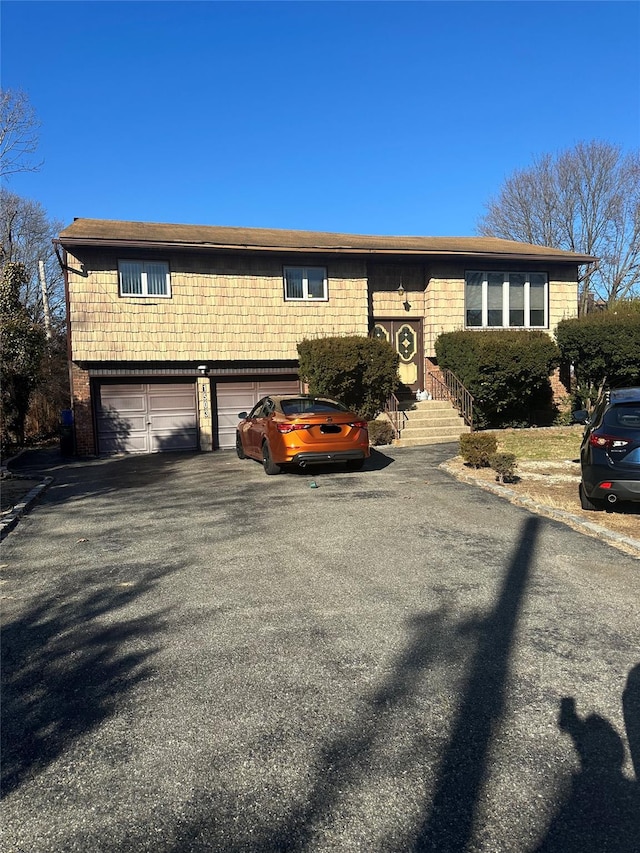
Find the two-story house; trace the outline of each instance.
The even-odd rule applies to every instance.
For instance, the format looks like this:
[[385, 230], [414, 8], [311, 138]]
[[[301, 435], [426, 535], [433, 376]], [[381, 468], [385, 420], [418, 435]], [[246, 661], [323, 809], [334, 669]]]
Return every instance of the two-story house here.
[[66, 274], [70, 365], [77, 451], [80, 455], [121, 451], [146, 452], [169, 449], [211, 449], [233, 447], [238, 411], [248, 410], [264, 394], [300, 391], [296, 345], [304, 338], [332, 335], [375, 335], [387, 338], [400, 354], [400, 376], [407, 389], [423, 388], [425, 363], [435, 358], [434, 342], [440, 333], [460, 329], [543, 329], [552, 334], [559, 320], [576, 315], [578, 266], [593, 261], [589, 256], [493, 238], [390, 237], [312, 232], [77, 219], [59, 234], [60, 259]]

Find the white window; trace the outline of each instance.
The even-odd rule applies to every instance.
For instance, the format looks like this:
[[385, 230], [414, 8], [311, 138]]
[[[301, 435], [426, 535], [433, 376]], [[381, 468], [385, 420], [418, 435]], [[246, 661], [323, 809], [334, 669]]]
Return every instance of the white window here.
[[171, 297], [169, 265], [165, 262], [155, 261], [120, 260], [118, 264], [119, 272], [120, 296], [146, 297]]
[[294, 300], [328, 300], [327, 275], [326, 267], [284, 267], [284, 283], [285, 299], [289, 301]]
[[472, 271], [467, 271], [465, 279], [465, 327], [496, 328], [548, 328], [548, 288], [547, 275], [543, 273]]

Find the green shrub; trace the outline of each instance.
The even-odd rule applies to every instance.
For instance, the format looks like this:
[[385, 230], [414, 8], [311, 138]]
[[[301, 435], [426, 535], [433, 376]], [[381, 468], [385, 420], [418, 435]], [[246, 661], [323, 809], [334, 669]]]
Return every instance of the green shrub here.
[[307, 339], [298, 344], [300, 378], [308, 384], [310, 394], [334, 397], [368, 420], [375, 418], [384, 408], [387, 400], [398, 384], [397, 372], [399, 356], [387, 341], [364, 336], [348, 336]]
[[497, 439], [493, 433], [479, 432], [474, 433], [464, 434], [460, 436], [460, 454], [465, 461], [474, 468], [488, 467], [490, 457], [497, 452]]
[[474, 397], [474, 419], [479, 428], [536, 425], [551, 423], [555, 415], [550, 377], [560, 360], [560, 352], [556, 344], [545, 332], [537, 330], [488, 331], [462, 331], [442, 334], [436, 339], [435, 348], [439, 366], [452, 371]]
[[634, 308], [634, 302], [627, 305], [620, 305], [618, 309], [592, 313], [582, 317], [561, 321], [558, 325], [556, 336], [563, 363], [574, 368], [574, 408], [588, 407], [594, 402], [603, 386], [622, 387], [640, 384], [640, 312]]
[[373, 420], [368, 422], [368, 429], [370, 445], [377, 446], [391, 444], [395, 438], [395, 431], [391, 423], [386, 420]]
[[515, 470], [517, 466], [516, 457], [514, 453], [500, 452], [495, 452], [489, 458], [490, 467], [498, 474], [497, 478], [500, 483], [511, 482], [515, 481]]

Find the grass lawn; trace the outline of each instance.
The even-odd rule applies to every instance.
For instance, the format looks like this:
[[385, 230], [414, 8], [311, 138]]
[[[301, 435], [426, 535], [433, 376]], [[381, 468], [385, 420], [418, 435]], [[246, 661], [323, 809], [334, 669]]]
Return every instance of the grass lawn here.
[[498, 441], [498, 451], [514, 453], [518, 460], [545, 461], [559, 462], [568, 460], [572, 461], [579, 459], [579, 452], [583, 430], [582, 426], [574, 426], [528, 429], [514, 429], [494, 431]]

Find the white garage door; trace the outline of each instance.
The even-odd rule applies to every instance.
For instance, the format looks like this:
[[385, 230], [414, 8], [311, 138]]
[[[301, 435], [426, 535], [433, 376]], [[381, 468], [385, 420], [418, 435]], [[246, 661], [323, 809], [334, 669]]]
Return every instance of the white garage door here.
[[261, 398], [267, 395], [300, 394], [300, 384], [298, 380], [284, 380], [282, 381], [270, 381], [227, 383], [218, 383], [216, 388], [218, 425], [218, 446], [223, 449], [235, 447], [236, 428], [238, 423], [238, 414], [243, 411], [250, 411]]
[[105, 454], [120, 452], [141, 453], [180, 450], [198, 450], [198, 436], [196, 406], [196, 387], [194, 383], [172, 384], [102, 384], [99, 389], [99, 397], [97, 409], [97, 424], [99, 452]]

